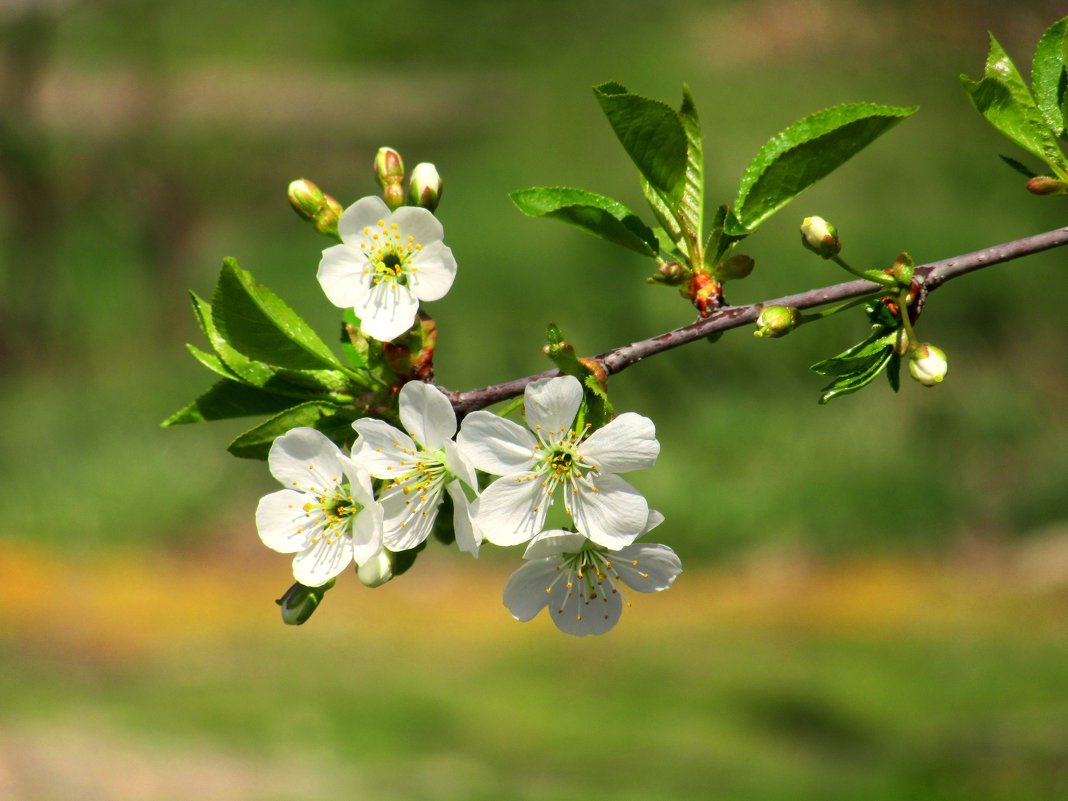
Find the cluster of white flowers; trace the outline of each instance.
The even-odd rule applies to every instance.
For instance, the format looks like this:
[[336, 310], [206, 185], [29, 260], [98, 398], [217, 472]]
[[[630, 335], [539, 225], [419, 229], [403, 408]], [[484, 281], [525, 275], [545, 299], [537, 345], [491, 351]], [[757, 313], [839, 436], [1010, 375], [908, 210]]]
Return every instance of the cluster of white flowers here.
[[[308, 587], [323, 587], [355, 561], [361, 581], [374, 587], [391, 577], [389, 554], [417, 548], [432, 532], [446, 493], [452, 501], [456, 546], [477, 557], [483, 539], [502, 547], [528, 542], [524, 565], [509, 579], [503, 601], [516, 619], [527, 621], [547, 606], [558, 629], [574, 635], [601, 634], [617, 623], [623, 604], [621, 583], [643, 593], [668, 589], [682, 568], [677, 556], [665, 545], [635, 544], [635, 540], [664, 520], [636, 489], [616, 474], [653, 467], [660, 449], [651, 420], [626, 412], [598, 430], [575, 423], [583, 401], [583, 387], [573, 376], [535, 381], [526, 387], [524, 401], [528, 429], [487, 411], [475, 411], [459, 427], [450, 400], [433, 385], [411, 380], [399, 392], [399, 417], [406, 433], [380, 419], [366, 418], [353, 422], [357, 437], [348, 456], [318, 430], [297, 427], [275, 441], [269, 455], [270, 473], [287, 488], [264, 496], [257, 509], [257, 526], [264, 544], [277, 551], [294, 554], [293, 575]], [[420, 301], [440, 299], [451, 286], [457, 268], [436, 218], [423, 208], [403, 207], [392, 213], [380, 199], [371, 197], [359, 201], [342, 214], [338, 227], [343, 243], [324, 251], [318, 278], [331, 302], [354, 308], [365, 334], [387, 342], [412, 327]], [[546, 518], [560, 491], [574, 531], [546, 528]], [[476, 469], [497, 477], [480, 492]]]

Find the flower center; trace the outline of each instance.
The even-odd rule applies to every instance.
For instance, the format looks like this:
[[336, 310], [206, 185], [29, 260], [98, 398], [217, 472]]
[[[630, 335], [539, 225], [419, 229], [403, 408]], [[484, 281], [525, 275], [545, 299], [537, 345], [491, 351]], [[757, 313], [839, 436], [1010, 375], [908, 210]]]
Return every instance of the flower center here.
[[[564, 580], [566, 589], [558, 607], [554, 610], [556, 614], [562, 614], [572, 596], [577, 594], [581, 603], [576, 616], [579, 621], [583, 620], [583, 615], [591, 610], [587, 609], [596, 599], [606, 603], [609, 596], [619, 593], [618, 584], [621, 579], [620, 575], [613, 567], [604, 549], [587, 543], [579, 552], [566, 552], [561, 555], [561, 563], [557, 568], [560, 574], [554, 582]], [[609, 618], [608, 612], [603, 612], [605, 620]], [[551, 591], [551, 585], [546, 591]]]
[[315, 496], [315, 501], [309, 501], [302, 507], [311, 527], [309, 532], [312, 544], [324, 538], [329, 545], [336, 539], [349, 534], [353, 518], [365, 508], [352, 498], [350, 485], [346, 482]]
[[[578, 446], [591, 430], [591, 426], [587, 424], [581, 432], [563, 428], [552, 431], [545, 431], [540, 425], [536, 425], [533, 430], [538, 439], [537, 451], [543, 454], [532, 469], [541, 477], [543, 491], [546, 500], [551, 504], [557, 487], [563, 485], [570, 488], [572, 492], [580, 492], [583, 486], [595, 490], [587, 474], [596, 469], [593, 465], [585, 462]], [[534, 506], [534, 512], [540, 511], [539, 506]]]
[[427, 518], [430, 510], [436, 508], [438, 497], [442, 486], [454, 477], [446, 467], [444, 451], [433, 452], [429, 451], [418, 452], [405, 448], [401, 448], [411, 459], [407, 465], [408, 469], [406, 473], [391, 480], [386, 490], [389, 495], [404, 494], [407, 513], [399, 526], [405, 527], [416, 518]]
[[410, 273], [416, 272], [417, 268], [411, 266], [410, 262], [417, 252], [421, 250], [421, 245], [415, 243], [413, 236], [404, 237], [395, 223], [387, 223], [380, 219], [375, 226], [368, 226], [363, 229], [364, 241], [360, 241], [360, 248], [368, 260], [368, 264], [364, 271], [364, 275], [371, 275], [372, 284], [378, 284], [385, 281], [404, 286], [408, 281]]

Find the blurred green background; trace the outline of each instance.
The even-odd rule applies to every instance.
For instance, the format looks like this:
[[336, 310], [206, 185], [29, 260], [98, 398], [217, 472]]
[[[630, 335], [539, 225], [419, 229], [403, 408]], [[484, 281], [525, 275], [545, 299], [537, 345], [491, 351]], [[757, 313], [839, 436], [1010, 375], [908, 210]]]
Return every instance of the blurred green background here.
[[1068, 350], [1062, 311], [1068, 287], [1061, 250], [979, 272], [932, 295], [918, 331], [950, 354], [950, 379], [932, 391], [910, 382], [895, 396], [882, 381], [859, 395], [817, 407], [820, 380], [806, 366], [860, 339], [866, 326], [859, 313], [770, 342], [741, 331], [644, 361], [610, 382], [615, 406], [653, 417], [663, 449], [657, 470], [629, 477], [668, 518], [658, 532], [687, 566], [674, 592], [639, 603], [606, 639], [567, 641], [543, 620], [519, 627], [499, 605], [499, 590], [520, 553], [486, 554], [474, 570], [454, 553], [432, 547], [405, 579], [377, 593], [340, 588], [306, 628], [282, 629], [271, 601], [289, 584], [287, 559], [262, 552], [251, 519], [256, 499], [274, 486], [262, 464], [232, 459], [223, 449], [241, 422], [162, 431], [157, 424], [211, 382], [182, 346], [200, 340], [185, 292], [210, 293], [222, 257], [232, 255], [323, 332], [337, 320], [313, 278], [323, 241], [286, 206], [285, 185], [303, 175], [347, 203], [375, 190], [369, 163], [380, 144], [437, 164], [447, 184], [439, 214], [461, 269], [452, 293], [429, 308], [440, 326], [437, 379], [451, 389], [470, 388], [541, 370], [544, 324], [554, 320], [581, 352], [594, 353], [692, 321], [692, 309], [671, 290], [645, 285], [646, 262], [558, 223], [523, 218], [506, 193], [530, 185], [576, 185], [643, 207], [635, 175], [588, 89], [607, 79], [674, 104], [687, 81], [703, 118], [710, 203], [730, 199], [747, 161], [770, 136], [807, 112], [852, 99], [922, 107], [920, 112], [768, 222], [746, 247], [758, 269], [727, 294], [736, 304], [799, 291], [845, 277], [797, 245], [800, 218], [819, 213], [838, 224], [851, 263], [886, 267], [901, 249], [923, 263], [1063, 225], [1064, 203], [1032, 197], [996, 154], [1022, 157], [973, 111], [957, 75], [979, 75], [992, 29], [1025, 73], [1040, 33], [1065, 10], [1056, 2], [625, 2], [283, 3], [276, 0], [20, 2], [0, 6], [0, 415], [0, 534], [11, 553], [0, 572], [0, 698], [0, 797], [22, 799], [304, 798], [337, 791], [354, 798], [503, 798], [975, 799], [1068, 798]]

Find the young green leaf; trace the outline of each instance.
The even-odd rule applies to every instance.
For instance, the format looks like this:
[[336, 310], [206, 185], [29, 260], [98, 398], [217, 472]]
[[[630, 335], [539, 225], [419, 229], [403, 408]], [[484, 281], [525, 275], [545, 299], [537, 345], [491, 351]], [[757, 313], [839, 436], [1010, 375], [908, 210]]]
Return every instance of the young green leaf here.
[[224, 260], [212, 304], [214, 322], [220, 333], [236, 349], [251, 358], [268, 364], [292, 369], [341, 368], [341, 363], [314, 331], [271, 290], [255, 281], [249, 273], [238, 266], [235, 259]]
[[338, 412], [338, 407], [332, 404], [320, 401], [310, 401], [288, 408], [238, 436], [228, 445], [228, 452], [241, 458], [266, 459], [271, 445], [276, 438], [297, 427], [331, 428], [333, 422], [330, 418]]
[[1000, 154], [999, 157], [1007, 166], [1026, 177], [1030, 179], [1037, 176], [1037, 173], [1032, 170], [1021, 162], [1013, 158]]
[[162, 427], [257, 415], [274, 414], [293, 405], [293, 398], [278, 395], [230, 380], [222, 380], [213, 385], [210, 389], [191, 403], [168, 418], [162, 423]]
[[646, 256], [656, 256], [660, 247], [653, 232], [628, 208], [621, 203], [605, 196], [578, 189], [563, 187], [535, 187], [511, 193], [510, 198], [520, 211], [532, 217], [547, 217], [562, 220], [610, 242], [615, 243]]
[[905, 108], [866, 103], [840, 105], [815, 113], [793, 124], [770, 140], [754, 158], [747, 168], [740, 184], [732, 215], [728, 216], [725, 226], [726, 233], [735, 236], [749, 234], [760, 224], [807, 188], [826, 176], [916, 111], [916, 107]]
[[232, 347], [225, 337], [219, 332], [214, 322], [211, 305], [192, 292], [190, 292], [193, 307], [200, 326], [222, 363], [242, 380], [255, 386], [261, 386], [273, 377], [274, 371], [269, 365], [250, 359]]
[[870, 336], [837, 355], [813, 364], [810, 369], [819, 374], [827, 376], [845, 375], [855, 372], [877, 355], [881, 355], [888, 346], [892, 348], [897, 336], [897, 330], [889, 331], [881, 327], [875, 329]]
[[664, 200], [643, 176], [639, 176], [640, 183], [643, 194], [661, 227], [668, 236], [662, 240], [664, 243], [671, 242], [688, 260], [690, 248], [683, 234], [682, 227], [679, 219]]
[[1068, 166], [1051, 129], [1014, 64], [993, 35], [990, 35], [990, 47], [982, 80], [974, 81], [967, 76], [961, 75], [962, 84], [976, 109], [999, 131], [1017, 144], [1043, 161], [1061, 178], [1068, 178]]
[[1065, 61], [1068, 42], [1068, 16], [1050, 26], [1039, 41], [1032, 61], [1031, 82], [1037, 104], [1050, 129], [1058, 136], [1063, 137], [1065, 132], [1065, 118], [1062, 109], [1068, 84]]
[[861, 359], [851, 371], [837, 376], [831, 384], [823, 388], [819, 401], [822, 406], [834, 398], [854, 393], [871, 383], [882, 371], [887, 365], [894, 354], [893, 346], [889, 346], [865, 359]]
[[190, 344], [186, 344], [186, 348], [199, 362], [213, 372], [223, 377], [232, 381], [241, 381], [240, 377], [235, 374], [231, 369], [226, 366], [218, 356], [201, 350]]
[[703, 148], [700, 124], [695, 104], [688, 87], [683, 85], [683, 100], [679, 112], [679, 116], [686, 138], [687, 145], [684, 187], [679, 206], [679, 212], [692, 240], [699, 244], [703, 235], [704, 189], [704, 171]]
[[593, 91], [620, 142], [643, 176], [671, 208], [676, 208], [684, 190], [687, 165], [687, 136], [679, 116], [669, 105], [628, 92], [624, 86], [615, 82], [607, 82], [594, 87]]

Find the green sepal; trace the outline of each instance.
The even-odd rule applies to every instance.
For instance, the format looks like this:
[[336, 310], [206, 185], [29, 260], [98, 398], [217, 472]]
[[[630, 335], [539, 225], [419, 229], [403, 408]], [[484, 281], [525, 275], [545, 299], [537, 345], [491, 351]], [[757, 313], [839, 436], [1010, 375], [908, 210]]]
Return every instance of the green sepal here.
[[[274, 441], [292, 429], [299, 427], [313, 427], [328, 435], [337, 434], [341, 424], [345, 421], [351, 422], [351, 416], [338, 417], [339, 406], [328, 402], [316, 400], [292, 405], [236, 437], [227, 448], [230, 453], [241, 458], [248, 458], [265, 460]], [[351, 436], [346, 439], [354, 439], [355, 435], [353, 431]]]
[[213, 318], [218, 331], [234, 348], [252, 359], [280, 367], [301, 370], [325, 368], [342, 369], [341, 363], [319, 336], [287, 305], [270, 289], [256, 281], [231, 258], [226, 258], [224, 262], [212, 302]]
[[215, 384], [206, 392], [182, 409], [163, 421], [162, 427], [170, 427], [178, 425], [249, 416], [275, 414], [293, 405], [294, 398], [263, 391], [251, 386], [230, 380], [222, 380]]
[[[991, 33], [989, 51], [982, 80], [974, 81], [964, 74], [960, 76], [963, 87], [977, 110], [1001, 133], [1044, 162], [1062, 178], [1068, 176], [1068, 165], [1051, 129], [1015, 65]], [[1056, 129], [1063, 129], [1063, 122]]]
[[1039, 109], [1053, 133], [1064, 139], [1067, 122], [1065, 116], [1066, 89], [1068, 91], [1068, 72], [1066, 72], [1066, 57], [1068, 57], [1068, 16], [1052, 24], [1043, 35], [1036, 48], [1032, 62], [1031, 77], [1031, 86]]
[[853, 371], [839, 375], [831, 384], [823, 388], [818, 402], [822, 405], [828, 403], [831, 399], [856, 392], [871, 383], [882, 371], [887, 365], [894, 354], [893, 346], [889, 346], [865, 360], [860, 360]]
[[659, 244], [653, 231], [628, 208], [616, 200], [594, 193], [579, 189], [564, 187], [535, 187], [511, 192], [510, 198], [520, 211], [529, 216], [554, 218], [574, 225], [602, 239], [615, 243], [646, 256], [656, 256], [659, 251]]
[[727, 217], [724, 230], [733, 237], [747, 234], [806, 189], [830, 173], [916, 111], [916, 107], [896, 107], [867, 103], [855, 103], [835, 106], [815, 113], [796, 122], [770, 140], [751, 161], [741, 181], [732, 214]]
[[687, 137], [679, 114], [666, 104], [631, 93], [618, 82], [605, 82], [592, 89], [617, 137], [641, 174], [672, 209], [676, 208], [683, 193], [687, 164]]
[[999, 158], [1008, 166], [1012, 169], [1021, 174], [1029, 179], [1037, 176], [1038, 174], [1021, 162], [1015, 159], [999, 153]]

